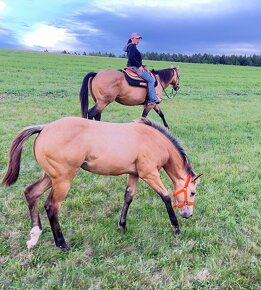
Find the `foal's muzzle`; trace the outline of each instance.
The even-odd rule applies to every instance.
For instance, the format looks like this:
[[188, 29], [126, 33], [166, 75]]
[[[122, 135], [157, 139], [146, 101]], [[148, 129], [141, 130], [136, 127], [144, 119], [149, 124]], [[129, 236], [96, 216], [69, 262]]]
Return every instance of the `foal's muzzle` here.
[[186, 219], [190, 218], [190, 217], [193, 215], [186, 212], [185, 212], [181, 214], [182, 217]]

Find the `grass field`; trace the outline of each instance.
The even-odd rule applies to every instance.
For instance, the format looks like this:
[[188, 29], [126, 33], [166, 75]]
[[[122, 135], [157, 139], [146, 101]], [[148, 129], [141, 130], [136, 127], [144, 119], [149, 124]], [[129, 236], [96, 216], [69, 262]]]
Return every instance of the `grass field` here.
[[[41, 172], [32, 155], [33, 137], [26, 145], [23, 152], [20, 178], [16, 184], [8, 188], [0, 186], [0, 289], [261, 289], [261, 222], [260, 173], [261, 68], [181, 63], [181, 90], [173, 100], [163, 100], [161, 107], [170, 126], [171, 133], [181, 141], [197, 173], [204, 173], [199, 188], [193, 217], [188, 220], [179, 219], [181, 230], [180, 236], [174, 239], [165, 207], [158, 195], [143, 182], [139, 183], [137, 194], [130, 208], [127, 222], [129, 227], [126, 233], [118, 232], [117, 227], [125, 189], [126, 176], [112, 177], [99, 176], [81, 171], [74, 181], [67, 199], [62, 206], [60, 220], [64, 235], [71, 248], [70, 253], [64, 253], [55, 247], [50, 227], [43, 206], [46, 194], [39, 204], [43, 225], [43, 234], [34, 250], [27, 250], [26, 243], [31, 226], [27, 206], [23, 197], [23, 188], [39, 177]], [[0, 50], [0, 178], [4, 175], [8, 159], [7, 155], [11, 141], [20, 129], [33, 124], [41, 124], [69, 115], [80, 116], [78, 95], [82, 80], [87, 72], [110, 68], [118, 69], [126, 65], [124, 59]], [[101, 119], [106, 121], [129, 122], [140, 116], [142, 107], [126, 107], [115, 103], [106, 108]], [[171, 63], [146, 61], [149, 68], [167, 68]], [[172, 191], [171, 182], [162, 171], [162, 179], [167, 188]], [[160, 122], [159, 118], [153, 111], [148, 117]]]

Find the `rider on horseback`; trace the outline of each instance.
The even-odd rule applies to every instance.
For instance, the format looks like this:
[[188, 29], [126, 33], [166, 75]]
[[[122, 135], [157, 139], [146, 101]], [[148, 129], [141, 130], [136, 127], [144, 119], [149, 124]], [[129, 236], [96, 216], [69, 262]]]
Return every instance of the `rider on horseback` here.
[[157, 96], [155, 91], [154, 84], [154, 80], [142, 63], [142, 58], [141, 54], [137, 48], [136, 46], [137, 46], [139, 42], [142, 37], [139, 33], [134, 32], [133, 34], [132, 32], [130, 39], [129, 39], [126, 47], [124, 47], [124, 51], [127, 52], [128, 59], [127, 66], [128, 67], [132, 68], [139, 76], [148, 82], [148, 94], [150, 101], [149, 105], [153, 106], [161, 101]]

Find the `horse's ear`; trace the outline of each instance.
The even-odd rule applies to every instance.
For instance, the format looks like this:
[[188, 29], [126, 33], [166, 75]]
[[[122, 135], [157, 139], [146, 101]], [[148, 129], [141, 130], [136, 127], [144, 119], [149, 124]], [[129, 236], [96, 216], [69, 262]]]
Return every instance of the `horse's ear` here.
[[192, 181], [194, 183], [195, 183], [197, 179], [203, 175], [204, 174], [200, 174], [196, 176]]
[[178, 66], [177, 65], [176, 69], [178, 73], [179, 75], [180, 73], [180, 67]]

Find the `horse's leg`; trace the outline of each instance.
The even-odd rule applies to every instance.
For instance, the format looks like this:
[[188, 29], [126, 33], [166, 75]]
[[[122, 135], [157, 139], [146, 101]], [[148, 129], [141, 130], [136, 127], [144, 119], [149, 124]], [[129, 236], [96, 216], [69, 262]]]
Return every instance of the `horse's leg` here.
[[30, 240], [27, 241], [27, 246], [29, 249], [35, 246], [40, 236], [42, 231], [42, 227], [40, 218], [37, 205], [37, 199], [47, 190], [51, 187], [51, 181], [49, 177], [44, 173], [40, 179], [36, 182], [26, 187], [24, 192], [27, 202], [31, 219], [32, 227], [31, 231], [30, 232]]
[[100, 121], [101, 117], [101, 114], [103, 110], [108, 104], [106, 104], [102, 102], [97, 102], [88, 112], [88, 119], [94, 119], [98, 121]]
[[129, 174], [126, 188], [125, 192], [124, 203], [121, 213], [119, 224], [119, 228], [122, 230], [125, 230], [126, 228], [126, 218], [128, 211], [130, 205], [132, 201], [135, 194], [137, 183], [139, 178], [135, 175]]
[[146, 118], [148, 114], [155, 105], [151, 106], [153, 105], [148, 105], [148, 103], [145, 103], [144, 105], [144, 109], [142, 115], [142, 117]]
[[88, 112], [88, 119], [92, 119], [90, 120], [94, 119], [94, 118], [97, 113], [96, 108], [97, 108], [97, 104], [95, 104]]
[[101, 119], [101, 113], [97, 113], [94, 117], [96, 121], [100, 121]]
[[45, 207], [47, 214], [51, 227], [53, 234], [56, 246], [60, 248], [64, 251], [68, 251], [70, 249], [67, 245], [63, 236], [58, 217], [62, 201], [65, 199], [70, 188], [71, 181], [72, 180], [63, 178], [59, 178], [59, 180], [53, 180], [53, 186], [51, 191], [45, 204]]
[[169, 127], [166, 121], [163, 113], [158, 105], [157, 105], [153, 108], [155, 111], [161, 118], [165, 127], [169, 129]]
[[171, 223], [174, 229], [174, 234], [176, 235], [180, 233], [180, 231], [178, 221], [173, 209], [171, 202], [171, 199], [168, 192], [164, 186], [160, 178], [159, 173], [160, 172], [155, 172], [155, 174], [150, 174], [143, 178], [142, 179], [147, 183], [159, 194], [163, 201], [166, 207], [169, 217]]

